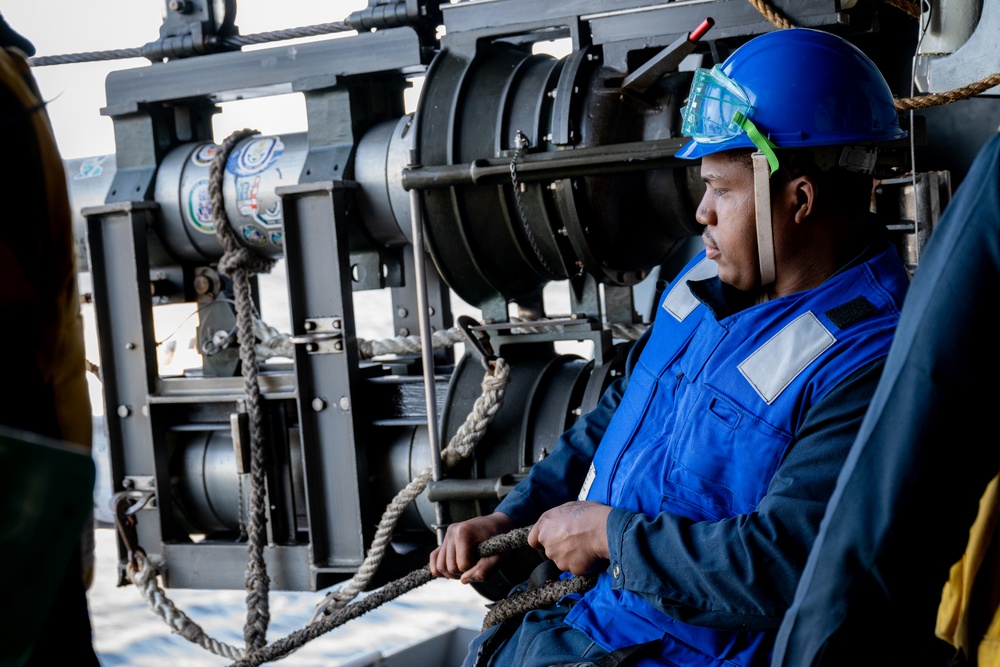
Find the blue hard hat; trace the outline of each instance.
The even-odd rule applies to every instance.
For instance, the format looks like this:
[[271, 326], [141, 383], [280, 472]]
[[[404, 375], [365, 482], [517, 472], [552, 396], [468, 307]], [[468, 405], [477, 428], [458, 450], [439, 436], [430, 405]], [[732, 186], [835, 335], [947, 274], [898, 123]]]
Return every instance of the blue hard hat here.
[[767, 153], [776, 148], [878, 143], [906, 137], [906, 132], [900, 128], [892, 94], [883, 76], [873, 62], [854, 45], [835, 35], [814, 29], [792, 28], [763, 34], [745, 43], [720, 65], [696, 71], [687, 103], [682, 110], [682, 133], [692, 138], [676, 153], [676, 157], [693, 159], [727, 150], [755, 147]]

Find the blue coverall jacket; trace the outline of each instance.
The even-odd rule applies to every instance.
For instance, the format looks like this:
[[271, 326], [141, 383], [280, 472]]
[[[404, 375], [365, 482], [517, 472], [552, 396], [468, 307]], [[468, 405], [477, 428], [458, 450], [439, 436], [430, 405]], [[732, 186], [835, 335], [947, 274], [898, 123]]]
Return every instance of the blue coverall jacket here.
[[566, 622], [608, 650], [661, 638], [661, 661], [640, 664], [747, 665], [766, 663], [780, 617], [788, 603], [840, 464], [863, 411], [860, 395], [869, 396], [894, 332], [908, 278], [893, 246], [884, 243], [816, 288], [725, 313], [733, 301], [703, 253], [693, 259], [665, 295], [654, 325], [631, 353], [627, 377], [607, 391], [598, 408], [577, 422], [550, 457], [534, 466], [529, 477], [497, 507], [519, 523], [529, 523], [546, 509], [577, 497], [613, 506], [607, 525], [611, 560], [594, 588], [573, 600]]

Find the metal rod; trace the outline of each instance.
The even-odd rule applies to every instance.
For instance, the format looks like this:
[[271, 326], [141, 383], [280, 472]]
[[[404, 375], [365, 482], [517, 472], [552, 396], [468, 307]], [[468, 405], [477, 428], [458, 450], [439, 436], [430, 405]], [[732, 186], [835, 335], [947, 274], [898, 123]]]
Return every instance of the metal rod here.
[[[689, 166], [685, 161], [673, 156], [684, 145], [685, 138], [619, 144], [610, 146], [586, 147], [524, 155], [518, 164], [518, 177], [525, 182], [577, 176], [611, 174], [677, 166]], [[436, 188], [467, 184], [491, 184], [510, 180], [510, 157], [490, 159], [480, 159], [466, 164], [423, 166], [418, 169], [403, 168], [401, 183], [405, 190]]]
[[[429, 316], [422, 220], [419, 193], [418, 189], [411, 189], [410, 195], [411, 229], [412, 238], [419, 335], [420, 337], [428, 436], [431, 457], [432, 477], [434, 481], [440, 481], [442, 477], [441, 449], [438, 426], [433, 343]], [[443, 541], [445, 525], [444, 509], [440, 502], [435, 502], [435, 528], [438, 544]], [[415, 151], [411, 150], [409, 156], [410, 168], [417, 164]]]

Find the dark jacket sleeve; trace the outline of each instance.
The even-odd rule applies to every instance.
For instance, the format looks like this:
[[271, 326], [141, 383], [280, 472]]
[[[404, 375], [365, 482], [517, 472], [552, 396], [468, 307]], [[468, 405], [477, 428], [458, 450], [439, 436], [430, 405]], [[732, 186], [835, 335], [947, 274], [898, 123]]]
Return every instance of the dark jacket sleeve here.
[[544, 511], [569, 501], [576, 500], [592, 461], [595, 452], [614, 413], [617, 408], [626, 389], [630, 373], [649, 336], [649, 328], [630, 349], [627, 360], [625, 375], [612, 383], [604, 392], [596, 407], [582, 416], [567, 430], [561, 435], [549, 456], [533, 465], [527, 478], [520, 483], [502, 500], [496, 510], [508, 515], [517, 525], [527, 525], [535, 521]]
[[[990, 385], [1000, 373], [995, 328], [987, 323], [994, 313], [1000, 277], [1000, 134], [994, 134], [980, 151], [933, 232], [908, 291], [883, 378], [840, 477], [792, 605], [776, 638], [773, 667], [803, 667], [840, 664], [864, 654], [868, 664], [928, 664], [942, 588], [952, 564], [961, 559], [983, 490], [1000, 467], [1000, 452], [991, 429], [997, 393]], [[981, 628], [969, 628], [969, 636], [979, 640], [991, 619], [988, 610]], [[987, 586], [982, 609], [996, 608]]]
[[884, 359], [856, 371], [811, 408], [786, 457], [772, 479], [766, 494], [753, 512], [718, 521], [694, 521], [665, 512], [653, 517], [620, 509], [612, 510], [607, 523], [613, 587], [638, 593], [666, 613], [684, 622], [731, 630], [757, 630], [777, 628], [794, 595], [795, 588], [843, 462], [851, 446], [882, 371]]

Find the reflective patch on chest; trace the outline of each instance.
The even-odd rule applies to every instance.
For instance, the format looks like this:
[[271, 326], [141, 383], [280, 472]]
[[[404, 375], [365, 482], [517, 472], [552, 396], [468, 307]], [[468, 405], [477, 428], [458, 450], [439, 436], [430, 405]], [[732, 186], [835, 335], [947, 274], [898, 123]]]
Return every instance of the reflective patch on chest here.
[[771, 404], [792, 381], [813, 361], [835, 343], [836, 339], [810, 311], [798, 317], [760, 347], [738, 366], [739, 370], [766, 403]]
[[581, 489], [578, 495], [578, 501], [585, 501], [589, 494], [590, 489], [596, 477], [596, 470], [595, 465], [591, 463], [589, 470], [582, 485]]
[[716, 262], [705, 258], [682, 276], [675, 280], [672, 288], [663, 302], [662, 307], [678, 321], [682, 321], [701, 303], [691, 292], [687, 284], [688, 280], [703, 280], [715, 277], [718, 273], [718, 266]]

